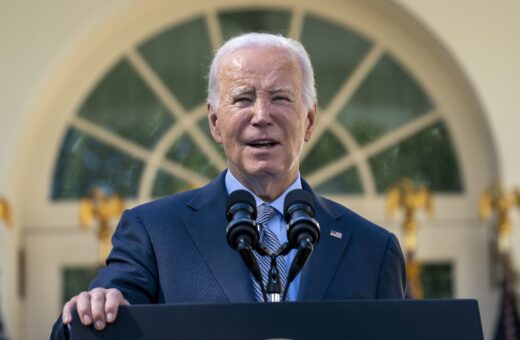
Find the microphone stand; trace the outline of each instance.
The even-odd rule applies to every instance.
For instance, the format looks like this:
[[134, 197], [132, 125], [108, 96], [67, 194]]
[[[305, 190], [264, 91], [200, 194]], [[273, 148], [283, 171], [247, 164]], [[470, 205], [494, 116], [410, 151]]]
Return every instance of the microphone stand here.
[[293, 260], [287, 276], [287, 282], [282, 295], [282, 300], [285, 301], [288, 291], [289, 286], [302, 269], [314, 248], [312, 242], [306, 237], [301, 243]]
[[237, 246], [237, 250], [242, 258], [243, 261], [250, 272], [261, 288], [262, 296], [265, 302], [267, 299], [267, 295], [265, 287], [263, 283], [261, 272], [256, 258], [250, 245], [250, 243], [243, 239], [245, 238], [240, 238]]
[[[270, 256], [271, 262], [270, 269], [268, 273], [266, 292], [269, 298], [267, 301], [264, 296], [264, 302], [278, 303], [284, 301], [285, 297], [281, 300], [282, 290], [282, 284], [280, 278], [280, 273], [277, 264], [278, 256], [282, 255], [286, 255], [291, 250], [287, 242], [283, 244], [274, 252], [259, 242], [257, 252], [261, 255], [266, 256]], [[287, 289], [288, 284], [287, 282], [285, 289]]]
[[314, 248], [313, 244], [308, 237], [303, 237], [300, 241], [299, 247], [289, 269], [285, 286], [282, 294], [282, 284], [280, 278], [280, 273], [277, 264], [278, 256], [286, 256], [292, 249], [287, 241], [283, 244], [274, 252], [259, 242], [256, 249], [259, 254], [265, 256], [270, 256], [271, 260], [271, 265], [268, 275], [266, 289], [265, 289], [262, 281], [255, 277], [259, 283], [262, 290], [264, 302], [272, 302], [276, 303], [285, 301], [287, 296], [290, 285], [297, 275], [300, 273]]
[[266, 299], [262, 283], [261, 281], [260, 284], [264, 298], [264, 302], [281, 302], [285, 301], [287, 296], [289, 287], [292, 282], [301, 271], [314, 249], [314, 246], [311, 238], [305, 235], [298, 240], [299, 245], [295, 256], [288, 271], [286, 283], [282, 293], [282, 287], [280, 279], [280, 274], [277, 265], [278, 256], [285, 256], [293, 249], [287, 241], [283, 244], [274, 252], [259, 242], [257, 245], [256, 250], [260, 255], [271, 257], [271, 264], [268, 276], [266, 292], [269, 300]]
[[271, 266], [268, 274], [267, 289], [267, 293], [269, 297], [269, 302], [281, 302], [280, 298], [282, 290], [279, 271], [277, 267], [277, 257], [274, 253], [271, 256]]

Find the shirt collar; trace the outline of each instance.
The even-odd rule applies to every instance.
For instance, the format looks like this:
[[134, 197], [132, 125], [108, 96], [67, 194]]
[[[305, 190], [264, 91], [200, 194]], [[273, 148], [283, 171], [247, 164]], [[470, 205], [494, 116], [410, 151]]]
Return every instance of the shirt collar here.
[[270, 205], [274, 208], [283, 216], [283, 212], [284, 202], [286, 195], [291, 191], [297, 189], [302, 189], [300, 173], [298, 172], [296, 180], [277, 198], [273, 202], [269, 203], [264, 201], [260, 198], [253, 192], [242, 184], [231, 172], [228, 168], [225, 177], [225, 183], [228, 194], [232, 193], [233, 191], [240, 190], [245, 190], [251, 193], [255, 199], [257, 207], [264, 203], [266, 203]]

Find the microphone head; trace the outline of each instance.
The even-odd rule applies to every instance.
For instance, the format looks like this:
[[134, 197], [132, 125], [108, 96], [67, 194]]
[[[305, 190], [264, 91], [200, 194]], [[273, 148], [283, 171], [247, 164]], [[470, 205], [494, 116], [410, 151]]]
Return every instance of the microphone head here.
[[302, 189], [297, 189], [288, 193], [284, 202], [284, 217], [288, 228], [287, 235], [290, 246], [295, 249], [298, 249], [301, 239], [308, 239], [313, 246], [317, 244], [320, 238], [320, 230], [319, 223], [314, 218], [315, 212], [314, 207], [314, 203], [310, 194]]
[[289, 223], [292, 213], [292, 207], [304, 207], [308, 214], [312, 217], [314, 217], [314, 203], [310, 194], [306, 191], [302, 189], [296, 189], [289, 192], [286, 196], [284, 202], [284, 216], [286, 223]]
[[233, 192], [228, 196], [226, 212], [228, 221], [228, 225], [226, 229], [228, 243], [235, 250], [242, 246], [251, 246], [253, 249], [257, 245], [259, 238], [259, 230], [255, 220], [257, 215], [256, 202], [252, 194], [245, 190], [238, 190]]
[[233, 207], [237, 204], [243, 205], [247, 205], [253, 208], [254, 212], [252, 218], [256, 220], [256, 202], [254, 196], [249, 192], [245, 190], [235, 190], [228, 196], [226, 209], [228, 221], [231, 221], [234, 211]]

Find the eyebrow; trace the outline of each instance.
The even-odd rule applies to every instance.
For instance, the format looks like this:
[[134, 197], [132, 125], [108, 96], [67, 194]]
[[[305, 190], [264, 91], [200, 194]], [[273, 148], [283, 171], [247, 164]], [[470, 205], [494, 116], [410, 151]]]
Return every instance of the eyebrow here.
[[[248, 86], [241, 86], [231, 90], [230, 93], [231, 97], [234, 97], [242, 95], [248, 95], [256, 93], [255, 89]], [[274, 95], [282, 93], [289, 94], [290, 96], [294, 96], [293, 92], [292, 91], [289, 87], [280, 87], [268, 90], [269, 95]]]
[[231, 93], [230, 93], [232, 97], [238, 96], [246, 94], [250, 94], [254, 93], [254, 89], [251, 88], [247, 86], [241, 86], [231, 90]]
[[280, 88], [276, 88], [269, 90], [269, 92], [271, 95], [281, 93], [286, 93], [292, 95], [294, 95], [290, 88], [286, 87], [278, 87]]

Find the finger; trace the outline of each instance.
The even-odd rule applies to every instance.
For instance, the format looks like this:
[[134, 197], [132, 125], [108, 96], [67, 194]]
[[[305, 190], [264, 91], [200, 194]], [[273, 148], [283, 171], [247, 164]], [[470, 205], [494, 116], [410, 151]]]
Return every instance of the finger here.
[[76, 306], [77, 296], [74, 296], [64, 305], [62, 313], [62, 322], [65, 324], [70, 324], [72, 321], [72, 311]]
[[108, 289], [106, 295], [105, 306], [106, 320], [110, 323], [114, 321], [117, 317], [118, 309], [119, 305], [124, 305], [129, 303], [124, 298], [122, 294], [118, 289]]
[[93, 317], [94, 328], [101, 331], [105, 327], [106, 323], [105, 308], [104, 309], [105, 304], [105, 300], [106, 290], [102, 288], [96, 288], [90, 291], [91, 301], [92, 319]]
[[89, 292], [82, 292], [77, 296], [76, 307], [81, 320], [82, 324], [87, 326], [92, 324], [92, 316], [90, 296]]

